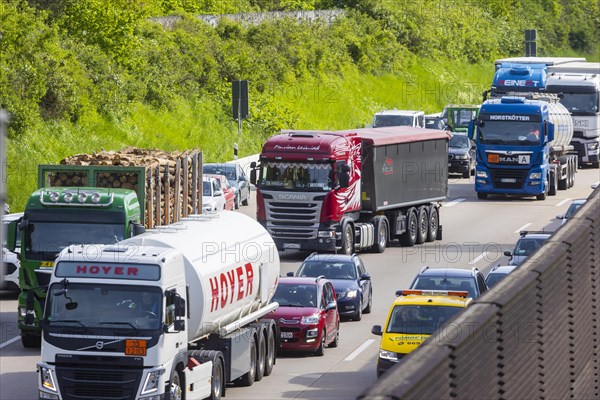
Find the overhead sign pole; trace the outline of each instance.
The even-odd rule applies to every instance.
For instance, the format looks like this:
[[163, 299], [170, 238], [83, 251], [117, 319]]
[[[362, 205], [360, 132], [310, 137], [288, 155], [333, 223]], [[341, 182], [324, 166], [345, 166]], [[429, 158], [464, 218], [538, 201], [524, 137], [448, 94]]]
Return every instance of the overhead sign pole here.
[[[248, 117], [248, 80], [241, 80], [239, 81], [232, 81], [232, 114], [233, 118], [238, 120], [238, 139], [241, 139], [242, 131], [242, 120]], [[234, 159], [237, 159], [237, 153], [238, 147], [237, 143], [234, 143]]]
[[[6, 180], [7, 176], [6, 167], [5, 153], [6, 145], [6, 126], [8, 122], [8, 113], [1, 109], [0, 110], [0, 201], [2, 208], [0, 211], [0, 227], [4, 227], [2, 220], [5, 212], [6, 196]], [[0, 242], [4, 243], [4, 229], [0, 229]], [[3, 273], [0, 278], [3, 284], [4, 278]]]
[[528, 57], [536, 57], [537, 55], [537, 46], [536, 42], [537, 38], [537, 31], [535, 30], [525, 30], [525, 56]]

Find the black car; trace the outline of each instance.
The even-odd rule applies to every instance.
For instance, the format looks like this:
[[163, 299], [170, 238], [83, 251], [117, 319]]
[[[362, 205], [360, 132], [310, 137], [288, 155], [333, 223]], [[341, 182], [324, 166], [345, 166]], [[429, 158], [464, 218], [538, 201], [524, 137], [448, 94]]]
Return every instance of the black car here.
[[467, 291], [469, 297], [474, 298], [478, 297], [488, 290], [484, 275], [476, 268], [469, 269], [453, 268], [431, 268], [426, 265], [414, 279], [409, 289], [435, 290]]
[[336, 293], [339, 315], [349, 317], [357, 321], [361, 320], [363, 313], [370, 313], [372, 308], [372, 290], [371, 277], [366, 271], [365, 267], [360, 257], [355, 254], [350, 255], [332, 254], [325, 254], [312, 253], [304, 261], [298, 270], [295, 275], [300, 277], [305, 276], [314, 277], [323, 276], [332, 282]]
[[471, 140], [464, 134], [457, 133], [453, 133], [449, 142], [448, 157], [448, 173], [461, 173], [464, 178], [469, 178], [471, 174], [475, 169], [475, 146]]
[[209, 163], [203, 165], [203, 173], [210, 174], [222, 175], [226, 176], [231, 186], [234, 188], [235, 192], [234, 205], [235, 209], [239, 209], [241, 203], [244, 206], [249, 204], [250, 194], [250, 184], [243, 169], [238, 162], [232, 162], [230, 163]]

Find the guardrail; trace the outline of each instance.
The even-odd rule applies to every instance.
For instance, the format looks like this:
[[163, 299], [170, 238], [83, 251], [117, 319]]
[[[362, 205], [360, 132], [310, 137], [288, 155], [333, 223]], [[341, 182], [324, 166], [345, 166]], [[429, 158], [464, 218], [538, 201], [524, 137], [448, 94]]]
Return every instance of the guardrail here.
[[357, 398], [362, 400], [415, 399], [600, 399], [600, 187], [591, 195], [572, 220], [557, 230], [548, 240], [543, 247], [486, 294], [478, 299], [454, 320], [435, 334]]

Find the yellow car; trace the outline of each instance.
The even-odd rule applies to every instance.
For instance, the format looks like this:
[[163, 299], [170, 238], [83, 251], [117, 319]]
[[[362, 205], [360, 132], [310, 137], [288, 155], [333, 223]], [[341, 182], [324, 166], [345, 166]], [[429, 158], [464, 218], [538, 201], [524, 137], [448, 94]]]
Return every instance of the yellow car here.
[[396, 292], [397, 298], [390, 309], [384, 329], [379, 325], [374, 325], [371, 333], [382, 336], [377, 365], [377, 376], [380, 376], [403, 357], [415, 349], [434, 332], [470, 303], [472, 299], [468, 297], [468, 291], [414, 290], [400, 290]]

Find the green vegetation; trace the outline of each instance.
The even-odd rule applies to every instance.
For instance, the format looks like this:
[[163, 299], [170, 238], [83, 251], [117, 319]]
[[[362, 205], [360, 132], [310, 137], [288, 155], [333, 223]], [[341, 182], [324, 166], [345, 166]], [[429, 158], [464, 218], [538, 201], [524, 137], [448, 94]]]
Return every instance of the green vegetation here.
[[[587, 55], [590, 60], [599, 60], [600, 15], [597, 2], [590, 0], [493, 0], [478, 2], [461, 2], [453, 0], [148, 0], [143, 2], [91, 0], [0, 0], [0, 106], [11, 113], [8, 153], [8, 187], [11, 210], [22, 210], [27, 194], [36, 187], [38, 163], [56, 163], [66, 155], [132, 146], [170, 150], [198, 147], [204, 151], [206, 161], [231, 160], [233, 142], [239, 143], [241, 157], [258, 152], [265, 138], [282, 129], [343, 129], [367, 125], [376, 111], [388, 108], [421, 109], [429, 113], [438, 111], [447, 103], [477, 103], [492, 77], [494, 57], [522, 54], [523, 29], [538, 29], [539, 55]], [[346, 13], [329, 24], [319, 21], [310, 23], [274, 18], [257, 25], [242, 25], [223, 18], [214, 29], [192, 15], [246, 12], [329, 9], [342, 7]], [[250, 83], [250, 117], [244, 121], [242, 137], [238, 137], [237, 124], [231, 117], [231, 80], [248, 79]], [[168, 15], [181, 17], [167, 29], [151, 18]]]

